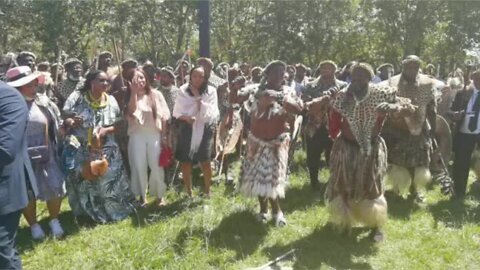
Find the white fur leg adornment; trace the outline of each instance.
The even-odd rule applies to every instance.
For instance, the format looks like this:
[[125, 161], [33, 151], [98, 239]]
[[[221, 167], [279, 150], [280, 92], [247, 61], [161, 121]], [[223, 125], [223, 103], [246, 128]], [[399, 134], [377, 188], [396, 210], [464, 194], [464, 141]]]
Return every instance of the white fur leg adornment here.
[[387, 202], [383, 195], [373, 200], [365, 199], [355, 203], [352, 203], [353, 214], [356, 221], [357, 221], [368, 227], [381, 229], [386, 222], [388, 217]]
[[330, 222], [334, 224], [339, 230], [349, 230], [353, 226], [355, 221], [352, 214], [351, 210], [348, 204], [344, 202], [340, 196], [338, 196], [327, 204], [327, 208], [330, 215]]
[[417, 191], [422, 192], [424, 192], [426, 188], [426, 185], [431, 181], [432, 177], [430, 171], [430, 169], [426, 167], [416, 167], [414, 173], [414, 183]]
[[328, 203], [328, 210], [330, 214], [330, 221], [341, 230], [350, 230], [354, 225], [361, 224], [368, 227], [381, 229], [386, 222], [388, 217], [387, 204], [385, 197], [383, 195], [373, 200], [366, 199], [356, 202], [350, 201], [346, 204], [341, 197], [337, 197]]
[[390, 169], [388, 172], [388, 178], [387, 178], [392, 187], [394, 192], [404, 197], [405, 197], [409, 194], [409, 190], [411, 183], [412, 185], [412, 180], [409, 172], [407, 168], [400, 166], [392, 164]]

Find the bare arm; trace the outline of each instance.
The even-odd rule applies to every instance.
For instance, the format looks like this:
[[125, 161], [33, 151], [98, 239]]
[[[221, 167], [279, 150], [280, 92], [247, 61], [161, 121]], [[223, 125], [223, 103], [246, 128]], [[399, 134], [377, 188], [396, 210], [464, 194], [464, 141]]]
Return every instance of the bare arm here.
[[137, 97], [138, 99], [137, 93], [132, 91], [128, 105], [128, 111], [127, 115], [132, 116], [134, 114], [137, 109]]

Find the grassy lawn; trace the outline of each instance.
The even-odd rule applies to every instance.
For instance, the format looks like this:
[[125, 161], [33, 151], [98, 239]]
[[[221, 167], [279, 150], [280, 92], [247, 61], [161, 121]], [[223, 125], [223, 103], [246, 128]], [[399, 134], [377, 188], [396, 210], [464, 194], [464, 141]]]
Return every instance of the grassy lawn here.
[[[480, 214], [479, 197], [472, 195], [463, 202], [449, 200], [441, 195], [437, 186], [428, 192], [426, 205], [421, 207], [387, 192], [390, 218], [385, 229], [386, 237], [384, 243], [376, 244], [368, 237], [369, 230], [357, 227], [348, 235], [337, 234], [327, 223], [328, 218], [324, 203], [310, 189], [308, 177], [303, 165], [304, 154], [300, 152], [295, 158], [301, 165], [292, 173], [290, 186], [282, 206], [289, 224], [282, 228], [275, 228], [273, 224], [263, 225], [254, 220], [258, 208], [256, 199], [247, 199], [222, 183], [213, 188], [213, 197], [207, 201], [198, 197], [192, 200], [186, 199], [183, 193], [170, 189], [167, 195], [169, 205], [160, 211], [152, 207], [143, 210], [131, 218], [115, 224], [99, 225], [77, 225], [65, 199], [60, 219], [68, 236], [62, 240], [48, 239], [40, 243], [30, 241], [30, 232], [23, 219], [18, 238], [18, 244], [25, 269], [242, 269], [258, 267], [295, 248], [294, 254], [279, 264], [296, 269], [480, 269]], [[47, 213], [42, 203], [40, 209], [42, 227], [48, 232]], [[321, 176], [325, 181], [329, 173], [324, 170]]]

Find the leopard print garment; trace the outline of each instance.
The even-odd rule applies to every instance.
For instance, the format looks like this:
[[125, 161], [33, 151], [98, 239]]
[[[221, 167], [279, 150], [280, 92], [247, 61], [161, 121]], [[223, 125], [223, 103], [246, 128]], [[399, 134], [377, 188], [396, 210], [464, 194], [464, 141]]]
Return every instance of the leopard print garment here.
[[64, 103], [73, 92], [83, 87], [84, 82], [84, 78], [80, 78], [78, 81], [74, 81], [67, 78], [57, 84], [56, 91], [55, 95], [58, 100], [58, 104], [57, 105], [61, 108], [63, 108]]
[[[251, 114], [255, 114], [256, 117], [262, 117], [258, 114], [257, 110], [260, 93], [265, 90], [261, 85], [257, 84], [252, 84], [254, 85], [249, 85], [241, 89], [238, 93], [239, 96], [248, 96], [252, 97], [250, 101], [249, 110]], [[293, 88], [283, 85], [280, 91], [284, 94], [285, 98], [291, 103], [303, 104], [302, 103], [301, 99], [297, 96], [295, 91]], [[266, 113], [268, 113], [268, 119], [275, 115], [281, 115], [287, 113], [283, 107], [279, 102], [275, 102]], [[291, 114], [289, 118], [294, 117]]]
[[361, 101], [357, 101], [347, 92], [348, 88], [343, 89], [335, 95], [331, 102], [331, 106], [346, 119], [355, 138], [360, 147], [360, 151], [364, 154], [370, 155], [372, 151], [372, 147], [371, 143], [372, 139], [372, 133], [377, 121], [377, 106], [383, 102], [394, 103], [396, 100], [396, 91], [393, 87], [370, 84], [368, 92], [365, 98]]
[[421, 135], [426, 119], [426, 115], [427, 107], [431, 102], [435, 100], [435, 89], [433, 86], [433, 81], [429, 77], [420, 74], [417, 79], [415, 84], [410, 84], [407, 82], [399, 75], [392, 77], [388, 83], [391, 87], [397, 87], [398, 89], [397, 95], [400, 97], [404, 97], [410, 99], [412, 104], [419, 107], [411, 117], [405, 117], [404, 120], [409, 130], [412, 135]]

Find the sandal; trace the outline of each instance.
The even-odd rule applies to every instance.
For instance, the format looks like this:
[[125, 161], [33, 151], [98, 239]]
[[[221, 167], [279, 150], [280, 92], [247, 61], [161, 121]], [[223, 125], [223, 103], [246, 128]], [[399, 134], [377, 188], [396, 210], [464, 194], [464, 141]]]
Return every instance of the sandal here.
[[273, 215], [274, 223], [275, 221], [275, 226], [279, 227], [283, 227], [287, 225], [287, 222], [283, 214], [283, 212], [278, 212], [278, 213]]
[[163, 207], [165, 207], [167, 204], [166, 200], [162, 197], [163, 198], [158, 198], [156, 202], [156, 206], [160, 208]]

